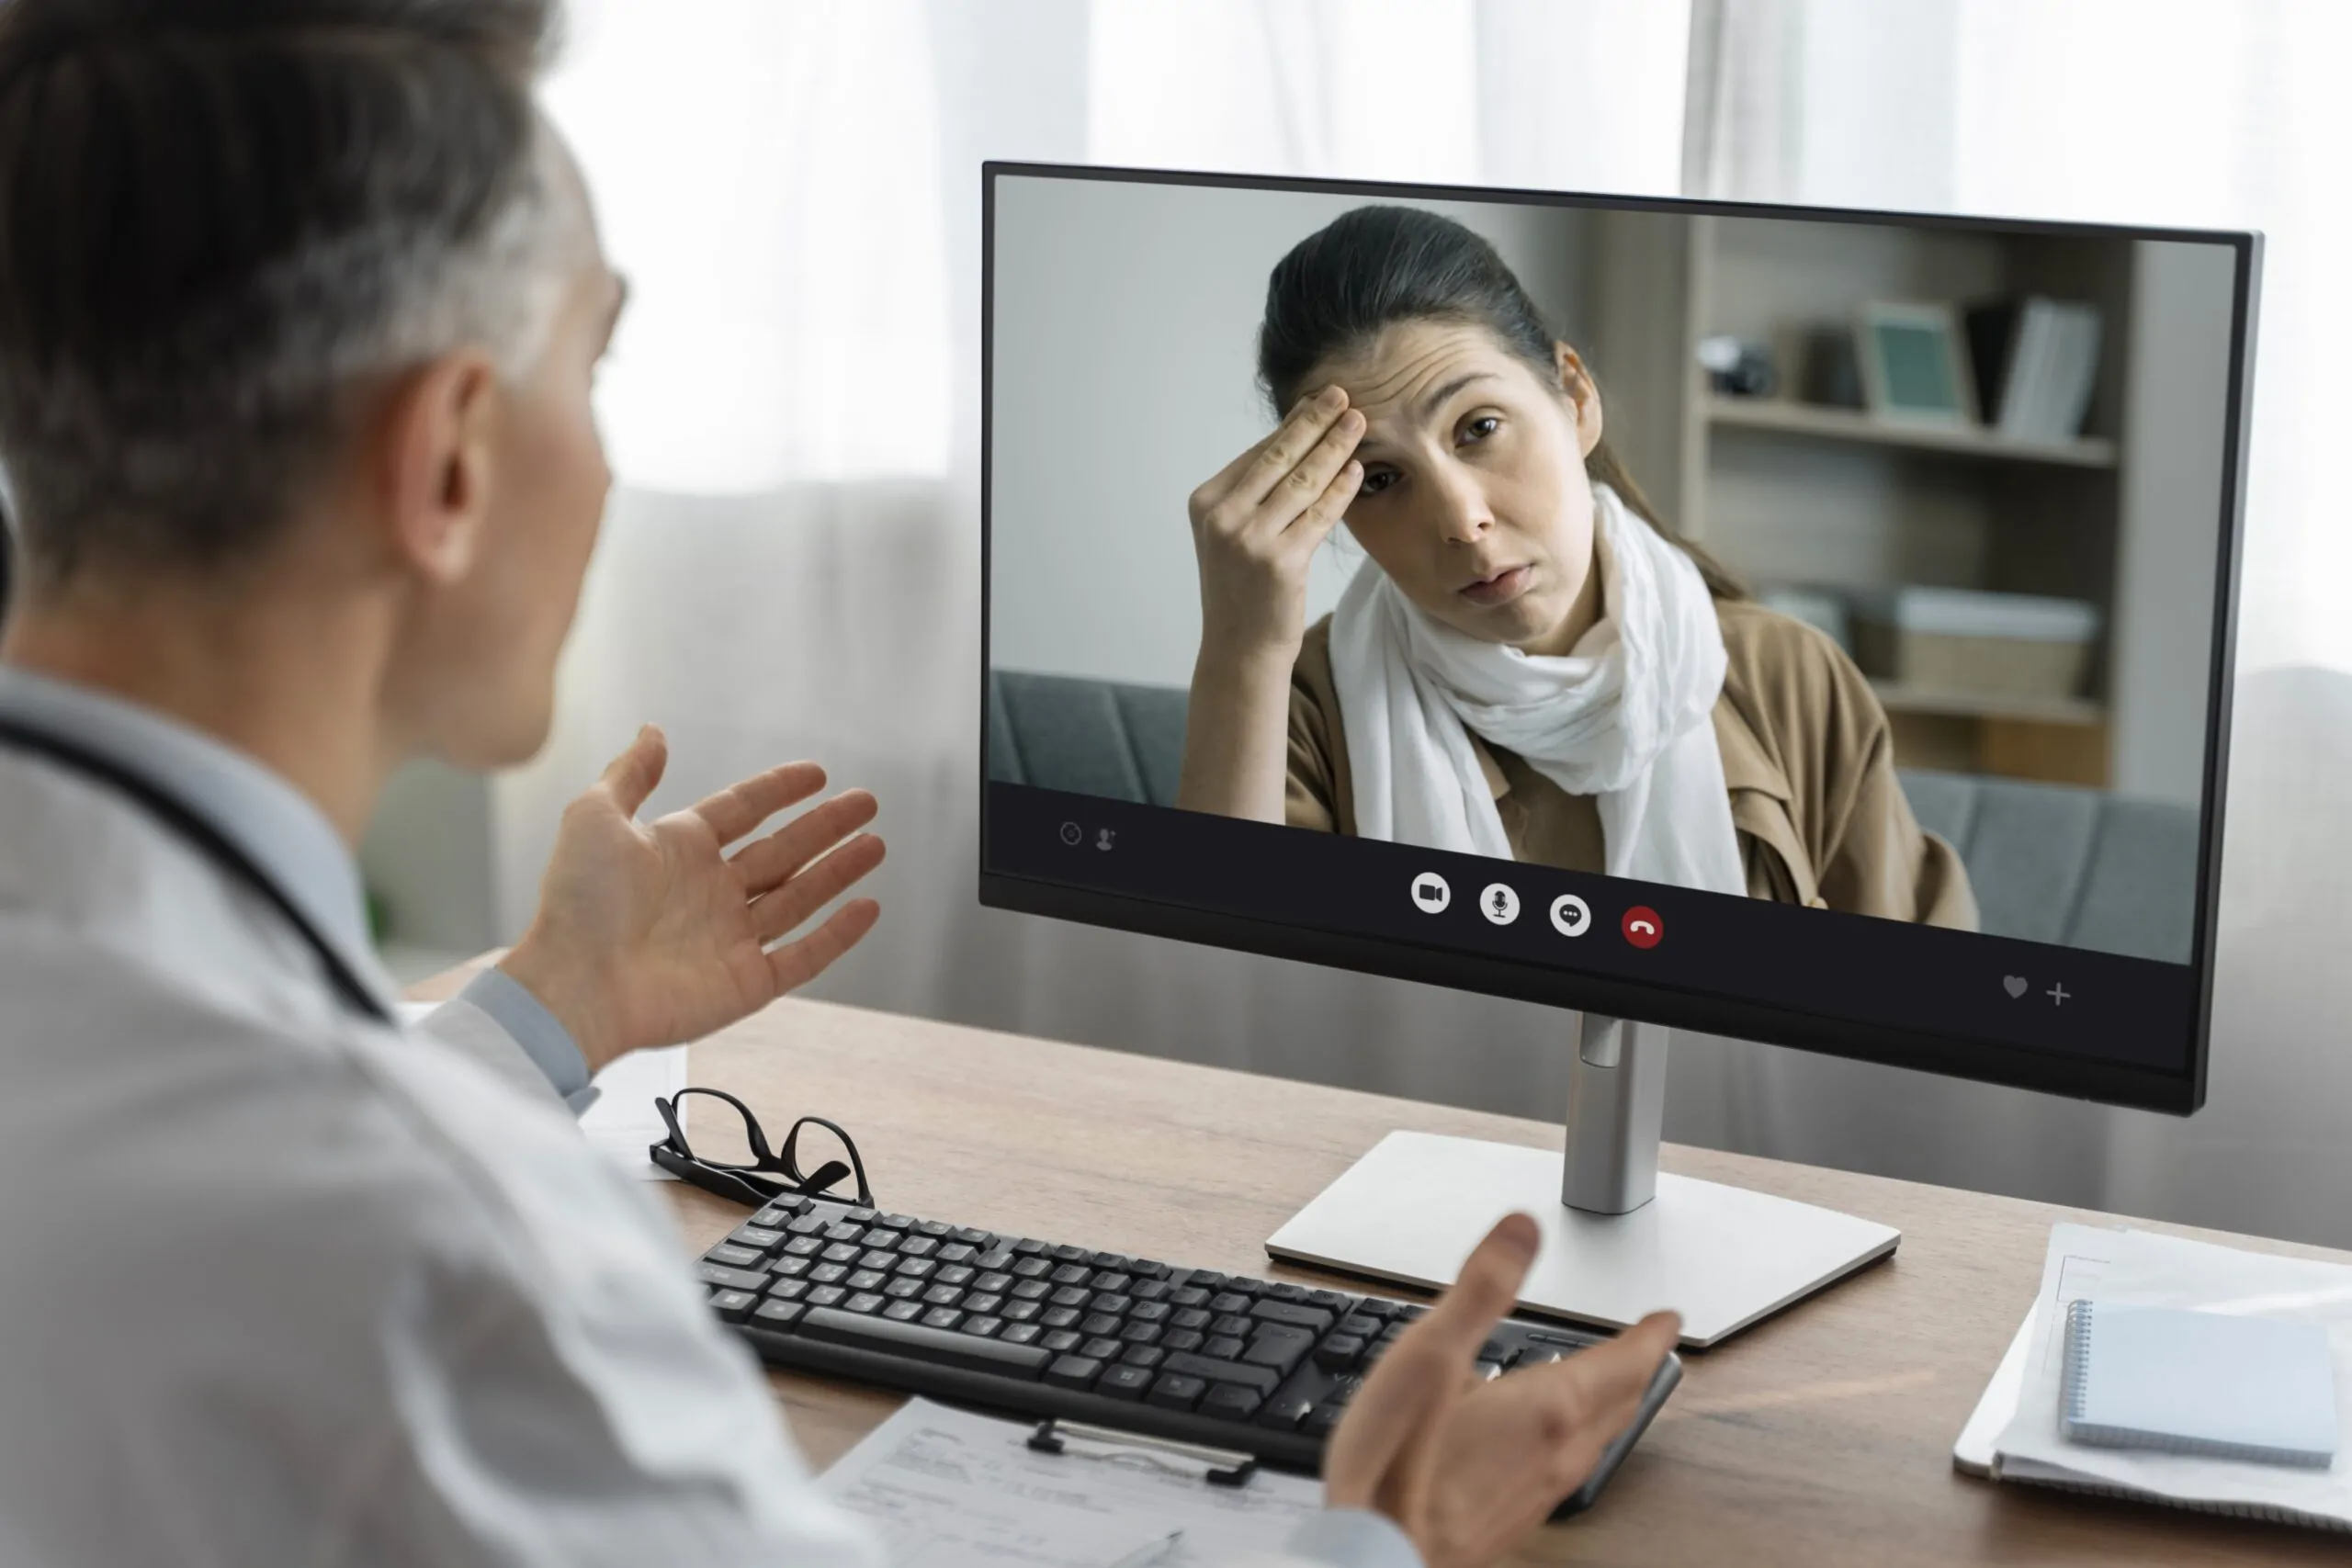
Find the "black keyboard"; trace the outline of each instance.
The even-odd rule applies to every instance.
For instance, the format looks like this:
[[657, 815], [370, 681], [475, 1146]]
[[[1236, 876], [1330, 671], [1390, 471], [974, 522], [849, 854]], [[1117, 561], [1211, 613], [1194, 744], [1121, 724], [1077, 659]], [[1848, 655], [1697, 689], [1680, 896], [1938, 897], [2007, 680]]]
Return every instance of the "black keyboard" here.
[[[1178, 1266], [826, 1201], [790, 1197], [772, 1203], [706, 1254], [698, 1269], [714, 1309], [770, 1362], [1015, 1414], [1086, 1423], [1249, 1455], [1277, 1467], [1316, 1472], [1324, 1442], [1370, 1365], [1427, 1305]], [[1571, 1355], [1604, 1337], [1566, 1325], [1509, 1318], [1482, 1348], [1478, 1366], [1489, 1377]], [[1649, 1387], [1637, 1415], [1562, 1514], [1589, 1506], [1681, 1377], [1679, 1359], [1669, 1355]]]

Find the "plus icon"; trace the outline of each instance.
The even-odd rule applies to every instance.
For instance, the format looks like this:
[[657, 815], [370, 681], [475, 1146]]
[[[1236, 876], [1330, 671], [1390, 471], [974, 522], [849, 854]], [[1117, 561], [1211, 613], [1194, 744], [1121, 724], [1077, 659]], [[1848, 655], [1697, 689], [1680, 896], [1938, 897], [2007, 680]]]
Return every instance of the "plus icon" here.
[[2061, 982], [2052, 987], [2047, 994], [2052, 998], [2054, 1005], [2063, 1006], [2064, 1002], [2071, 998], [2074, 994], [2066, 991]]

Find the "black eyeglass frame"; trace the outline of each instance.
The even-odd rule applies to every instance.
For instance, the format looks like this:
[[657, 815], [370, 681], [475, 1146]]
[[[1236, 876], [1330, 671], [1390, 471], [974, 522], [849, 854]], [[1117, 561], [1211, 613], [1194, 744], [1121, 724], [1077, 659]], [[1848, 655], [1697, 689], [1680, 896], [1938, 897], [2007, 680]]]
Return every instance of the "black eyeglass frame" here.
[[[845, 1176], [855, 1176], [857, 1205], [874, 1208], [875, 1200], [855, 1143], [840, 1125], [823, 1117], [805, 1114], [791, 1124], [779, 1149], [772, 1152], [760, 1120], [741, 1100], [721, 1089], [689, 1086], [672, 1097], [655, 1097], [654, 1103], [669, 1136], [649, 1146], [649, 1157], [657, 1168], [715, 1195], [755, 1208], [786, 1195], [843, 1201], [829, 1190]], [[692, 1152], [678, 1105], [692, 1094], [710, 1097], [731, 1106], [742, 1119], [752, 1158], [748, 1164], [713, 1160]], [[829, 1159], [812, 1173], [802, 1171], [796, 1148], [802, 1130], [814, 1123], [839, 1139], [849, 1160]]]

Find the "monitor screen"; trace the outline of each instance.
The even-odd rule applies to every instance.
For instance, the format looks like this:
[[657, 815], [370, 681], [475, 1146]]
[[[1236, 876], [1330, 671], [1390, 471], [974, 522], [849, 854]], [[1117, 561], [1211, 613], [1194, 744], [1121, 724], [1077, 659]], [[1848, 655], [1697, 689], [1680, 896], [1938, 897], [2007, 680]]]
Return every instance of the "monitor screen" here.
[[984, 900], [993, 904], [2009, 1083], [2184, 1111], [2201, 1102], [2245, 391], [2259, 253], [2256, 236], [1657, 200], [994, 164], [986, 178]]

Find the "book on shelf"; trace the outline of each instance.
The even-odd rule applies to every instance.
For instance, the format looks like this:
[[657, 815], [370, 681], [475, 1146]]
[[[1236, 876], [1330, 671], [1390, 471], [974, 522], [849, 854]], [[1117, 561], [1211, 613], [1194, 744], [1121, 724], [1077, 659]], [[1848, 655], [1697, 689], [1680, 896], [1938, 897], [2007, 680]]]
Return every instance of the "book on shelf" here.
[[1980, 399], [1982, 423], [2003, 436], [2022, 441], [2066, 441], [2079, 434], [2098, 378], [2103, 321], [2097, 306], [2039, 296], [2024, 296], [1976, 305], [1964, 311], [1964, 330]]

